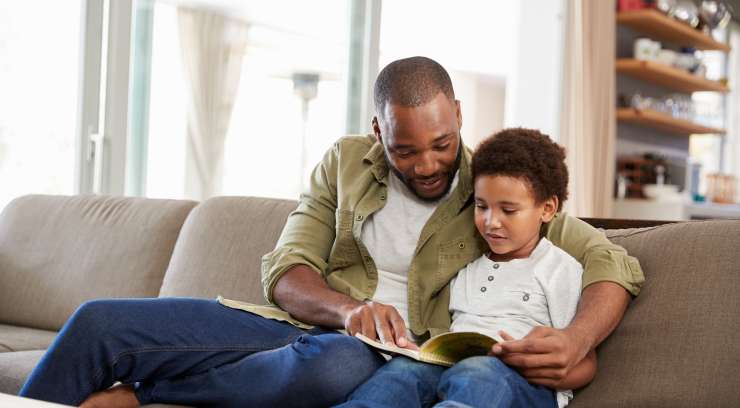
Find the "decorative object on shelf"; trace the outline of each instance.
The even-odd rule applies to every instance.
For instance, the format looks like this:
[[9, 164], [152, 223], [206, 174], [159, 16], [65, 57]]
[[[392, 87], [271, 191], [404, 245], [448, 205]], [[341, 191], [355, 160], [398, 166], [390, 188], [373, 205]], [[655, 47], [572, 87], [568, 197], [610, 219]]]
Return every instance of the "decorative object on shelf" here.
[[724, 204], [731, 204], [736, 202], [736, 191], [737, 179], [731, 175], [719, 173], [712, 173], [712, 174], [707, 175], [708, 186], [707, 184], [707, 198], [712, 202]]
[[633, 50], [635, 60], [646, 61], [654, 61], [658, 59], [659, 54], [661, 50], [661, 46], [660, 42], [654, 41], [648, 38], [639, 38], [635, 40]]
[[685, 23], [694, 28], [698, 26], [700, 21], [699, 18], [699, 12], [697, 6], [690, 0], [678, 0], [676, 5], [672, 16], [677, 20]]
[[648, 7], [648, 4], [643, 0], [618, 0], [618, 10], [620, 11], [639, 10]]
[[633, 55], [635, 60], [642, 61], [656, 62], [667, 66], [674, 67], [693, 74], [704, 79], [706, 72], [706, 67], [703, 63], [701, 57], [701, 53], [695, 49], [690, 47], [683, 47], [680, 52], [668, 49], [662, 49], [660, 42], [654, 41], [648, 38], [639, 38], [635, 40], [633, 47]]
[[[658, 176], [656, 169], [662, 167], [663, 182], [670, 181], [670, 174], [664, 169], [668, 168], [665, 158], [656, 154], [648, 153], [641, 156], [623, 156], [618, 158], [617, 163], [617, 182], [619, 185], [619, 177], [623, 178], [626, 185], [626, 194], [619, 198], [647, 198], [646, 191], [644, 191], [644, 185], [656, 185]], [[616, 192], [619, 194], [619, 187]]]
[[630, 107], [641, 111], [650, 110], [668, 115], [674, 118], [708, 126], [714, 126], [720, 119], [713, 113], [719, 108], [708, 101], [700, 101], [694, 100], [685, 94], [677, 93], [666, 95], [662, 97], [653, 97], [645, 96], [640, 93], [636, 93], [629, 97], [623, 94], [619, 95], [618, 103], [620, 107]]
[[672, 17], [675, 12], [677, 3], [676, 0], [655, 0], [655, 8], [670, 17]]
[[720, 0], [703, 0], [700, 6], [700, 10], [699, 15], [702, 23], [711, 30], [718, 28], [723, 28], [728, 24], [731, 19], [733, 11], [731, 6], [726, 1]]
[[679, 192], [679, 186], [667, 184], [645, 184], [643, 188], [644, 195], [649, 199], [664, 202], [679, 202], [683, 201], [683, 196]]

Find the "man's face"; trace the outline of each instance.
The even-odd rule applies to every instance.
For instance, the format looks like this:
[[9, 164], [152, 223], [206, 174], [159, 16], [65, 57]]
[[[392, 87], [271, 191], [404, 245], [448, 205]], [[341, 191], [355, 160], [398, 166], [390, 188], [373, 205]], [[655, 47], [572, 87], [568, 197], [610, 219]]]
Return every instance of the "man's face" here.
[[434, 201], [440, 199], [449, 191], [455, 174], [458, 168], [462, 152], [461, 147], [460, 128], [462, 124], [459, 101], [451, 101], [441, 91], [435, 98], [422, 106], [410, 107], [388, 104], [380, 118], [373, 118], [373, 127], [377, 138], [384, 146], [386, 157], [392, 171], [403, 181], [406, 186], [420, 198], [427, 201]]

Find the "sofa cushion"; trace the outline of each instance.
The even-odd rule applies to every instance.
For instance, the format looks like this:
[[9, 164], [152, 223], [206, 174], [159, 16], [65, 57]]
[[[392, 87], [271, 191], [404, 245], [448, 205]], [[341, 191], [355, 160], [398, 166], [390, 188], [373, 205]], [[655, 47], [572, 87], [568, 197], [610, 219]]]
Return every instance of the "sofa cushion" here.
[[184, 220], [196, 202], [185, 201], [96, 196], [47, 196], [33, 195], [18, 198], [7, 205], [0, 217], [0, 322], [51, 330], [58, 330], [79, 305], [88, 299], [118, 297], [153, 297], [157, 295], [174, 246]]
[[23, 351], [0, 353], [0, 392], [8, 394], [17, 395], [28, 376], [44, 354], [45, 350], [32, 350], [30, 351]]
[[176, 246], [160, 292], [160, 296], [186, 296], [212, 298], [218, 295], [254, 303], [265, 304], [260, 279], [261, 257], [273, 249], [290, 212], [297, 207], [297, 201], [246, 197], [216, 197], [204, 201], [194, 209], [188, 217]]
[[606, 231], [613, 242], [626, 248], [630, 254], [638, 258], [644, 270], [646, 278], [641, 294], [633, 300], [620, 326], [598, 349], [599, 367], [595, 380], [575, 396], [572, 407], [648, 407], [736, 406], [740, 398], [740, 390], [735, 379], [740, 362], [740, 343], [736, 338], [740, 330], [740, 250], [740, 221], [723, 220], [680, 223], [645, 229]]
[[56, 336], [57, 332], [10, 325], [0, 324], [0, 353], [4, 352], [45, 349], [49, 346]]

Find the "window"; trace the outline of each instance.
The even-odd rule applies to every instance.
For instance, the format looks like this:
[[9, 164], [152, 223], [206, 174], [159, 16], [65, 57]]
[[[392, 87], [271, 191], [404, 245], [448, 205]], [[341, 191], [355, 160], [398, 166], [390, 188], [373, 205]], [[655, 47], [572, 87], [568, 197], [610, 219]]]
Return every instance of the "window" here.
[[80, 42], [80, 21], [82, 1], [40, 1], [0, 2], [0, 110], [0, 200], [0, 209], [15, 197], [30, 193], [73, 194], [75, 186], [75, 140], [78, 109], [78, 66]]
[[[297, 2], [251, 1], [228, 3], [222, 2], [201, 2], [197, 5], [206, 10], [247, 24], [246, 41], [236, 94], [223, 148], [222, 188], [218, 194], [235, 195], [253, 195], [297, 199], [307, 176], [333, 142], [343, 135], [346, 112], [348, 44], [348, 7], [345, 1], [334, 0], [317, 7], [313, 2]], [[187, 169], [187, 124], [189, 88], [183, 65], [177, 6], [170, 2], [155, 1], [153, 11], [151, 68], [148, 122], [148, 139], [145, 195], [150, 197], [187, 198], [202, 199], [188, 194], [188, 185], [194, 183]], [[294, 78], [295, 74], [317, 79], [315, 95], [303, 94], [305, 101], [295, 89]], [[147, 103], [136, 99], [130, 103]], [[316, 24], [318, 20], [332, 24]]]

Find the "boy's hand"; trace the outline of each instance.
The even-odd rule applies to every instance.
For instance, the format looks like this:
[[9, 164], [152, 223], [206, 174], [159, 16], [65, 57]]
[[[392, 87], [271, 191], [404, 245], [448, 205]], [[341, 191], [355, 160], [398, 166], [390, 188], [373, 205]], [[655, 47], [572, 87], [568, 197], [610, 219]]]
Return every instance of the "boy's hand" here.
[[353, 336], [358, 332], [373, 340], [379, 339], [382, 343], [387, 344], [395, 345], [402, 348], [417, 349], [416, 345], [406, 338], [406, 327], [404, 322], [397, 310], [392, 306], [387, 305], [375, 302], [366, 302], [349, 311], [346, 316], [344, 325], [347, 332]]
[[523, 338], [519, 340], [514, 339], [503, 331], [499, 333], [505, 341], [493, 346], [491, 354], [497, 357], [520, 372], [530, 383], [556, 388], [571, 370], [575, 366], [584, 358], [589, 351], [588, 346], [582, 343], [579, 337], [565, 330], [560, 330], [548, 327], [538, 326]]

